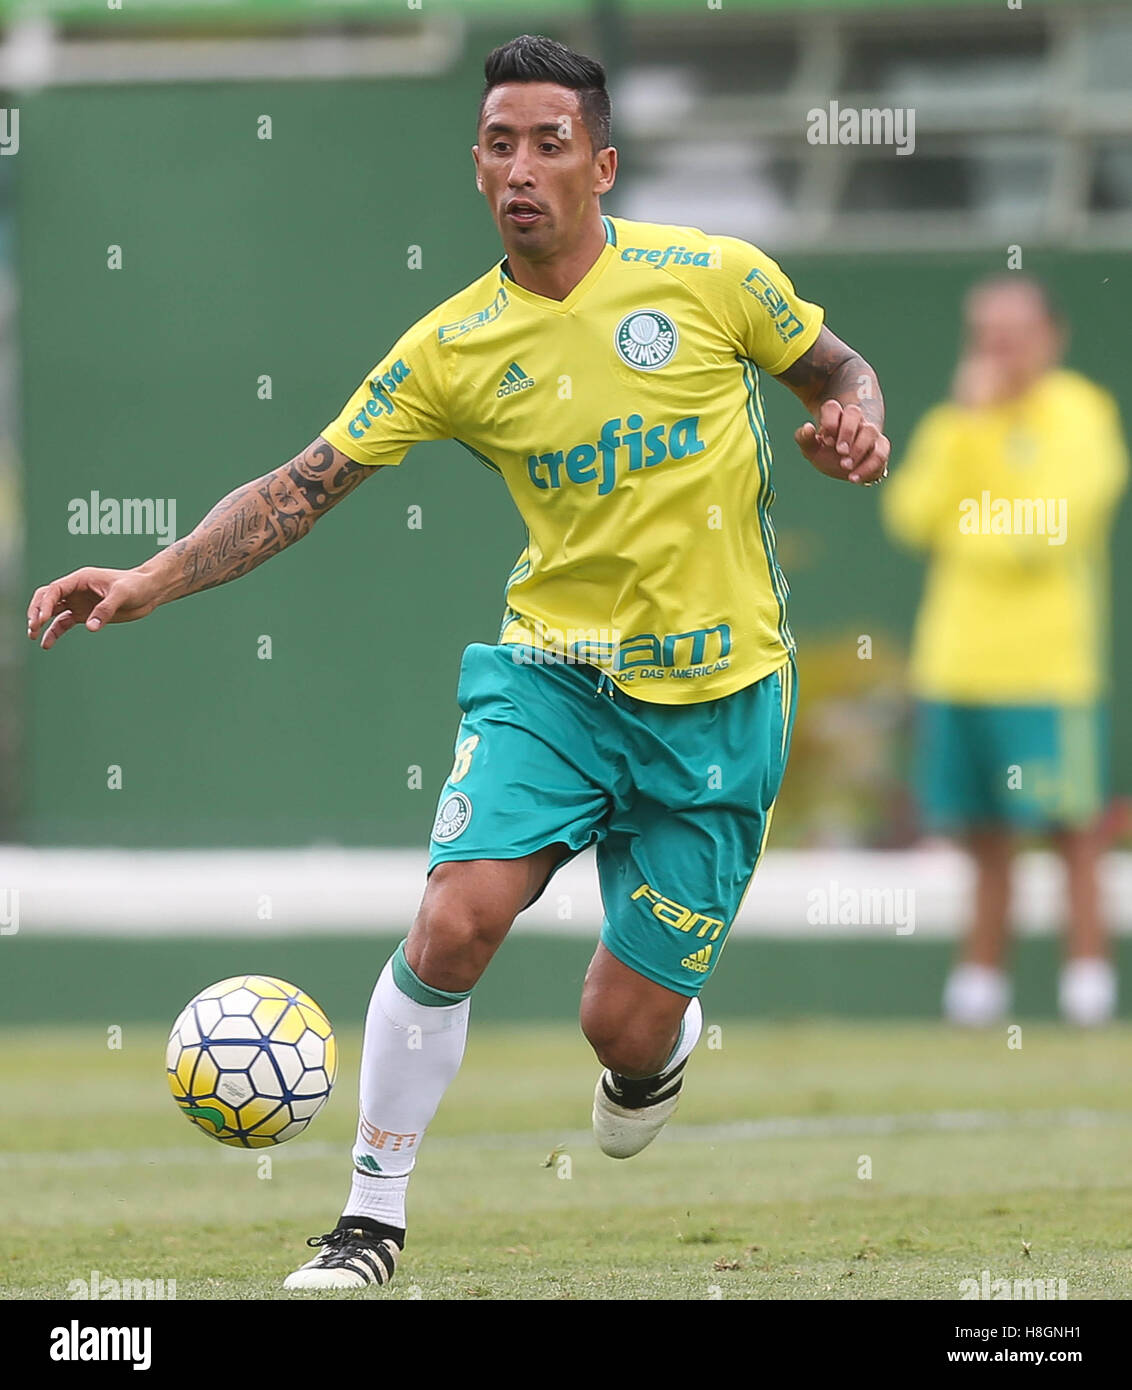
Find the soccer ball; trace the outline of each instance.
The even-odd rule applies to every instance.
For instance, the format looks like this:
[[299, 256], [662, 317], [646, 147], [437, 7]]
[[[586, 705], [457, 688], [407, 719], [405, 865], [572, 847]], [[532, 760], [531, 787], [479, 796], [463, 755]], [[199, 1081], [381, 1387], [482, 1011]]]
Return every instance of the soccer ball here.
[[308, 995], [284, 981], [259, 974], [228, 978], [207, 988], [190, 1001], [173, 1025], [166, 1051], [167, 1078], [174, 1100], [194, 1125], [226, 1145], [255, 1148], [281, 1144], [303, 1131], [324, 1105], [336, 1078], [337, 1048], [332, 1026], [323, 1011]]

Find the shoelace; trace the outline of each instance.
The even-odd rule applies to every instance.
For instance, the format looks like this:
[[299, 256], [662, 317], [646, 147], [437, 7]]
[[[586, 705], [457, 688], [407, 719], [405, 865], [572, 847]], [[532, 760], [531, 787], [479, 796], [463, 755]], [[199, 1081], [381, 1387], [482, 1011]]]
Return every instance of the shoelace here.
[[349, 1240], [360, 1239], [365, 1240], [368, 1234], [360, 1229], [337, 1228], [331, 1232], [307, 1239], [306, 1244], [310, 1247], [339, 1247]]
[[309, 1247], [321, 1247], [327, 1254], [315, 1258], [321, 1262], [318, 1267], [325, 1269], [345, 1267], [356, 1274], [362, 1274], [361, 1265], [368, 1273], [368, 1281], [380, 1285], [386, 1284], [393, 1276], [395, 1268], [395, 1257], [388, 1249], [386, 1243], [364, 1230], [356, 1228], [337, 1228], [331, 1232], [306, 1239]]

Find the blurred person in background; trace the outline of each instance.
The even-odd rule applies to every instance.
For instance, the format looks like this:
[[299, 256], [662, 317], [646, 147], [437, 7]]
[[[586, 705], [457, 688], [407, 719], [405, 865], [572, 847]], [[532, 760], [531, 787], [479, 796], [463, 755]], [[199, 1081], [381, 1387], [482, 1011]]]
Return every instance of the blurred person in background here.
[[1129, 468], [1118, 410], [1111, 394], [1062, 365], [1066, 328], [1041, 282], [1010, 272], [975, 284], [964, 301], [965, 339], [949, 402], [934, 406], [918, 425], [883, 500], [885, 524], [897, 541], [928, 552], [929, 568], [913, 639], [910, 679], [918, 704], [918, 794], [927, 829], [964, 836], [977, 868], [974, 910], [959, 959], [945, 983], [943, 1011], [952, 1022], [976, 1027], [1000, 1020], [1011, 1006], [1011, 989], [1006, 967], [1012, 860], [1020, 833], [1050, 834], [1065, 864], [1069, 926], [1058, 988], [1061, 1015], [1079, 1025], [1103, 1024], [1115, 1011], [1117, 984], [1099, 901], [1097, 866], [1101, 849], [1106, 753], [1104, 697], [1107, 669], [1108, 537]]

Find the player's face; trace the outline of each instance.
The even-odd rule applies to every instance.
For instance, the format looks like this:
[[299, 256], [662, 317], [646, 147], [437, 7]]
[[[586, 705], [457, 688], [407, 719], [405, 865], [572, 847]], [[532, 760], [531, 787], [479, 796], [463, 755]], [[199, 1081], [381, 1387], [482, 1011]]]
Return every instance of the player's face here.
[[533, 260], [546, 260], [569, 251], [581, 235], [588, 216], [592, 216], [595, 198], [612, 186], [616, 155], [612, 149], [594, 152], [581, 113], [578, 93], [551, 83], [515, 83], [498, 86], [489, 93], [480, 122], [479, 143], [473, 149], [478, 189], [486, 196], [507, 253]]
[[989, 287], [972, 293], [966, 311], [967, 350], [970, 356], [982, 359], [1010, 391], [1024, 390], [1055, 364], [1061, 353], [1061, 336], [1048, 316], [1040, 296], [1026, 285]]

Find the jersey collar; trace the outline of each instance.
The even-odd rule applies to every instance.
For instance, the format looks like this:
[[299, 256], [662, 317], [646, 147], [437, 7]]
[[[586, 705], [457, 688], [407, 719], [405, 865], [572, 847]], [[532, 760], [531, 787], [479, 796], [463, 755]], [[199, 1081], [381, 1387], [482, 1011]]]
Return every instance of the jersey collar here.
[[566, 298], [560, 301], [551, 299], [528, 290], [518, 284], [511, 275], [505, 257], [499, 264], [500, 280], [506, 287], [508, 294], [531, 304], [559, 313], [565, 313], [574, 307], [600, 277], [612, 258], [617, 242], [616, 231], [609, 217], [602, 217], [606, 233], [606, 244], [594, 263]]

